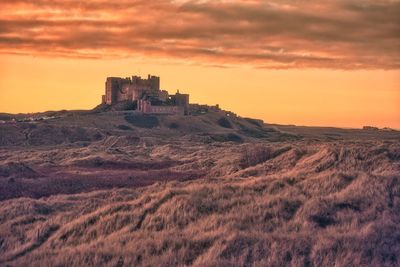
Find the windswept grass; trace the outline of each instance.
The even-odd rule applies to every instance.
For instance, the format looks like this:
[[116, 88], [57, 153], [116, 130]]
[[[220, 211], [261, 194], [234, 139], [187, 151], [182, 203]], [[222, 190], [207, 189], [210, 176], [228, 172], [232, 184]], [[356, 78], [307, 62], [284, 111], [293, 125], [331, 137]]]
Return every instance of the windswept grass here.
[[280, 126], [268, 127], [260, 121], [231, 116], [219, 112], [202, 116], [158, 116], [156, 121], [149, 117], [138, 119], [131, 113], [117, 115], [100, 113], [66, 117], [57, 120], [35, 124], [4, 124], [0, 133], [0, 260], [0, 266], [253, 266], [400, 266], [400, 146], [398, 133], [390, 132]]
[[[253, 153], [251, 161], [225, 176], [215, 179], [210, 175], [208, 179], [185, 182], [158, 183], [148, 187], [133, 189], [118, 189], [74, 195], [59, 195], [44, 199], [19, 199], [0, 202], [0, 264], [18, 266], [78, 266], [86, 265], [97, 266], [398, 266], [400, 262], [400, 198], [399, 161], [390, 156], [398, 149], [398, 143], [386, 143], [377, 151], [376, 144], [317, 144], [305, 146], [293, 143], [289, 145], [242, 144], [229, 152], [236, 151], [230, 162], [235, 165]], [[225, 161], [219, 162], [216, 158], [209, 168], [224, 168]], [[249, 168], [258, 174], [246, 178], [242, 176]]]

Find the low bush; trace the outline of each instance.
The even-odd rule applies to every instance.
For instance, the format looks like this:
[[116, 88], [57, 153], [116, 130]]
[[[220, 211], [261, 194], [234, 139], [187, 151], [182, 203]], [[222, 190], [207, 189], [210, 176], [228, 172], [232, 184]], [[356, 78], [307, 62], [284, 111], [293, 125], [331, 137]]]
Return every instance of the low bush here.
[[232, 128], [232, 124], [231, 123], [227, 118], [223, 117], [222, 116], [219, 120], [218, 118], [217, 124], [218, 122], [218, 125], [222, 127], [231, 129]]
[[132, 128], [126, 125], [118, 125], [117, 128], [121, 130], [132, 130]]
[[133, 125], [133, 126], [141, 128], [153, 128], [159, 126], [159, 121], [157, 117], [156, 116], [152, 116], [134, 115], [127, 115], [124, 117], [126, 121]]
[[211, 138], [213, 141], [222, 142], [243, 142], [243, 139], [238, 135], [231, 133], [227, 134], [212, 135]]
[[179, 128], [179, 124], [174, 122], [173, 122], [169, 124], [168, 127], [168, 128], [172, 129], [176, 129]]

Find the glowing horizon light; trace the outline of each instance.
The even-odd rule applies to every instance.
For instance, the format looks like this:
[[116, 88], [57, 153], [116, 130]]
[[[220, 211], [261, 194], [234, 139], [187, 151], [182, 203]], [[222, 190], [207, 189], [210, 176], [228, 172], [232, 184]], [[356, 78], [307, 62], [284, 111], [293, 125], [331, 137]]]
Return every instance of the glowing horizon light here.
[[98, 104], [103, 90], [105, 77], [152, 73], [160, 77], [167, 90], [181, 88], [190, 93], [192, 101], [207, 104], [215, 104], [244, 116], [252, 116], [274, 123], [352, 127], [367, 125], [400, 128], [400, 27], [398, 20], [400, 1], [372, 1], [338, 0], [325, 2], [277, 0], [265, 1], [254, 0], [242, 1], [130, 1], [122, 0], [111, 2], [100, 0], [85, 2], [74, 0], [41, 1], [17, 0], [0, 2], [1, 25], [0, 34], [0, 97], [3, 101], [0, 112], [32, 112], [53, 109], [88, 109]]

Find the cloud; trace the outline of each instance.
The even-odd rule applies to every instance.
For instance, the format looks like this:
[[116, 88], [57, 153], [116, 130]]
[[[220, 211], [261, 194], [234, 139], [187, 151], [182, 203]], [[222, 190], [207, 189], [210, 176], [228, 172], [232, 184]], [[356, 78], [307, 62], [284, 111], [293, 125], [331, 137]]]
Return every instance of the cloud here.
[[64, 0], [16, 0], [0, 2], [0, 53], [87, 58], [108, 58], [138, 56], [162, 57], [220, 66], [240, 64], [251, 65], [258, 68], [322, 68], [345, 69], [400, 69], [400, 26], [398, 14], [400, 14], [400, 1], [379, 0], [293, 1], [278, 0], [272, 1], [249, 0], [245, 1], [174, 1], [160, 0], [112, 1], [98, 0], [90, 1]]

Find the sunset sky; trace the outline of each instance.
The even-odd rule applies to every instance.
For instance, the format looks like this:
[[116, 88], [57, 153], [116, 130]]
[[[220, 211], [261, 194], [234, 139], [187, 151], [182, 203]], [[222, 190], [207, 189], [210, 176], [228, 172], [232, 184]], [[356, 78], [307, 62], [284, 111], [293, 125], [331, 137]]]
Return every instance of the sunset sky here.
[[250, 0], [190, 1], [144, 0], [88, 1], [66, 0], [2, 0], [0, 6], [0, 112], [19, 113], [64, 109], [89, 109], [99, 105], [106, 76], [156, 75], [161, 77], [161, 87], [173, 93], [177, 89], [190, 94], [191, 102], [218, 104], [224, 109], [233, 111], [242, 116], [259, 118], [270, 123], [351, 127], [361, 127], [365, 125], [400, 128], [400, 0], [332, 0], [328, 1], [278, 0], [268, 1]]

